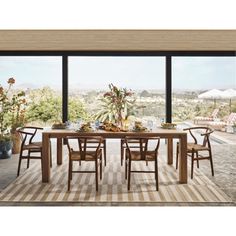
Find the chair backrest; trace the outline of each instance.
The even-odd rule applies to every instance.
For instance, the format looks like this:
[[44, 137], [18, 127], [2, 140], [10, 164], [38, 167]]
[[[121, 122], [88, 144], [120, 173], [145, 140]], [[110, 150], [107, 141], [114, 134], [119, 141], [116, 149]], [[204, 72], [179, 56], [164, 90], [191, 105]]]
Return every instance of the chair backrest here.
[[[211, 128], [207, 127], [192, 127], [184, 129], [185, 131], [189, 131], [190, 134], [193, 139], [195, 144], [200, 144], [205, 147], [208, 146], [209, 148], [211, 147], [210, 140], [210, 134], [214, 132], [213, 131]], [[201, 134], [199, 135], [203, 137], [202, 143], [200, 143], [200, 139], [199, 141], [196, 136], [197, 134]]]
[[32, 143], [35, 136], [38, 130], [42, 130], [44, 129], [40, 127], [36, 127], [27, 126], [23, 127], [17, 128], [17, 132], [19, 133], [21, 138], [22, 144], [23, 145], [31, 144]]
[[231, 113], [228, 117], [226, 123], [230, 125], [234, 124], [236, 121], [236, 113]]
[[214, 120], [217, 116], [219, 111], [219, 110], [220, 109], [214, 109], [211, 116]]
[[[84, 160], [86, 155], [87, 155], [87, 152], [91, 152], [91, 151], [95, 152], [96, 155], [98, 155], [100, 149], [103, 142], [103, 138], [99, 136], [83, 136], [85, 137], [79, 136], [67, 136], [66, 139], [67, 146], [70, 154], [74, 152], [74, 151], [78, 151], [80, 153], [81, 159], [82, 160]], [[90, 141], [94, 142], [93, 143], [93, 146], [90, 145]], [[72, 141], [77, 141], [75, 142]]]
[[[131, 156], [134, 151], [136, 152], [139, 151], [141, 158], [141, 160], [146, 160], [146, 158], [148, 154], [149, 156], [150, 152], [154, 153], [155, 157], [157, 157], [160, 144], [160, 138], [155, 136], [156, 137], [144, 137], [130, 136], [126, 136], [125, 139], [126, 146], [129, 154]], [[133, 145], [134, 141], [136, 141], [136, 145], [134, 147]]]

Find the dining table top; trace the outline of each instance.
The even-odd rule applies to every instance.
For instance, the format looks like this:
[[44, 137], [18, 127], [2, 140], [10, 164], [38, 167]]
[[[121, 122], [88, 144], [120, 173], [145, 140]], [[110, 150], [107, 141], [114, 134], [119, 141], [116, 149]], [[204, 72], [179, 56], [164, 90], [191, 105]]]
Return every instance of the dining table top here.
[[51, 137], [68, 136], [72, 135], [73, 136], [79, 135], [77, 136], [101, 136], [107, 138], [119, 138], [127, 136], [142, 136], [144, 137], [159, 136], [163, 138], [180, 138], [180, 136], [187, 135], [187, 132], [179, 129], [166, 129], [159, 127], [158, 127], [154, 129], [149, 131], [134, 131], [130, 130], [126, 131], [115, 131], [117, 132], [111, 131], [101, 130], [99, 129], [86, 132], [78, 131], [74, 129], [48, 129], [43, 131], [44, 136], [45, 135], [49, 135]]

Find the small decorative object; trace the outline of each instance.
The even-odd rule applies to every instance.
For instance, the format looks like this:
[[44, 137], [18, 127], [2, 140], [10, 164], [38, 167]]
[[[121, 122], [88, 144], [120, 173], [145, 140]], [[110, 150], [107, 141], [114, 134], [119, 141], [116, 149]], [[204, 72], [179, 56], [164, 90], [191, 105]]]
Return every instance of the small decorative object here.
[[12, 92], [12, 87], [15, 83], [15, 78], [9, 78], [7, 82], [8, 86], [5, 90], [0, 84], [0, 158], [10, 158], [12, 151], [13, 147], [13, 153], [18, 153], [20, 149], [21, 142], [20, 137], [16, 131], [17, 128], [24, 125], [25, 121], [25, 113], [26, 105], [25, 93], [22, 91], [15, 93]]
[[178, 126], [174, 123], [161, 123], [161, 127], [164, 129], [176, 129], [176, 126]]
[[143, 132], [147, 130], [148, 129], [141, 124], [143, 123], [139, 121], [135, 121], [134, 127], [133, 131], [136, 132]]
[[65, 123], [61, 122], [57, 122], [52, 125], [52, 129], [65, 129], [69, 126]]
[[76, 131], [79, 132], [92, 132], [93, 130], [90, 124], [90, 122], [88, 122], [86, 123], [81, 125], [80, 129]]
[[102, 124], [99, 128], [106, 131], [118, 132], [121, 131], [121, 128], [115, 124], [110, 122], [104, 122], [103, 125]]

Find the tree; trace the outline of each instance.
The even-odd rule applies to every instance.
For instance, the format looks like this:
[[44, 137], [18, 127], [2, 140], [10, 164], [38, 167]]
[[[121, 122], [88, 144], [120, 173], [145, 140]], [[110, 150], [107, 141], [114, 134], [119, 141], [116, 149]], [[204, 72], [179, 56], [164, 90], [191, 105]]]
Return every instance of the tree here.
[[85, 120], [89, 119], [89, 116], [87, 112], [84, 107], [83, 103], [80, 101], [78, 97], [73, 98], [71, 97], [70, 96], [69, 103], [69, 120], [74, 122], [79, 119]]
[[[27, 120], [30, 122], [36, 121], [39, 122], [39, 121], [50, 124], [56, 121], [61, 121], [62, 119], [62, 97], [50, 88], [48, 87], [44, 87], [44, 88], [31, 91], [29, 95], [29, 105], [27, 111]], [[69, 105], [69, 119], [73, 120], [73, 121], [81, 117], [86, 117], [87, 115], [82, 103], [77, 99], [79, 98], [70, 98]]]

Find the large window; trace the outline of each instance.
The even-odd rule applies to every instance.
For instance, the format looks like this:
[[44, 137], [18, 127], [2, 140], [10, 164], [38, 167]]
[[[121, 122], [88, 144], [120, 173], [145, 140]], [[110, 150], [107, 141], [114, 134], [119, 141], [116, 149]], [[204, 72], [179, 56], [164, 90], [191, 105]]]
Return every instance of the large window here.
[[6, 82], [8, 78], [13, 77], [16, 81], [13, 87], [13, 91], [24, 91], [26, 95], [27, 106], [25, 116], [27, 124], [33, 124], [37, 125], [46, 126], [51, 125], [54, 121], [62, 119], [62, 61], [61, 57], [29, 56], [0, 56], [0, 84], [5, 87], [8, 87]]
[[[109, 84], [113, 84], [118, 87], [126, 88], [134, 93], [133, 98], [135, 102], [128, 112], [130, 118], [134, 117], [144, 121], [152, 120], [158, 124], [166, 118], [170, 119], [170, 102], [172, 102], [172, 122], [192, 124], [195, 116], [209, 116], [215, 108], [219, 109], [218, 119], [221, 120], [232, 112], [236, 112], [236, 97], [215, 97], [201, 98], [201, 94], [214, 89], [223, 92], [229, 90], [236, 89], [236, 58], [231, 51], [230, 57], [225, 55], [228, 53], [217, 53], [217, 56], [211, 56], [207, 54], [200, 56], [195, 53], [186, 53], [190, 56], [184, 56], [179, 52], [168, 53], [171, 57], [171, 67], [166, 67], [166, 57], [164, 51], [161, 55], [157, 53], [127, 53], [113, 54], [108, 52], [103, 54], [94, 52], [84, 53], [71, 53], [60, 55], [60, 52], [54, 53], [45, 53], [45, 57], [43, 53], [31, 52], [27, 55], [15, 53], [19, 56], [0, 56], [0, 84], [7, 87], [6, 80], [12, 76], [17, 80], [13, 90], [25, 90], [28, 105], [26, 113], [27, 123], [45, 126], [50, 126], [53, 122], [62, 120], [62, 104], [64, 105], [63, 114], [64, 120], [76, 121], [80, 119], [87, 120], [95, 119], [97, 114], [103, 109], [102, 97], [109, 89]], [[172, 96], [167, 96], [166, 89], [166, 80], [166, 69], [173, 76], [167, 80], [172, 79]], [[62, 84], [67, 85], [68, 81], [68, 91], [66, 86], [62, 88]], [[67, 94], [68, 96], [68, 115], [67, 112]], [[63, 62], [62, 57], [69, 59]]]
[[232, 112], [236, 112], [236, 97], [230, 97], [231, 90], [236, 88], [236, 57], [172, 57], [172, 82], [173, 86], [172, 101], [172, 119], [176, 122], [183, 122], [193, 124], [193, 121], [196, 116], [210, 117], [215, 108], [220, 110], [216, 117], [221, 120]]
[[[109, 90], [108, 84], [112, 84], [120, 88], [126, 88], [134, 92], [134, 99], [135, 101], [133, 107], [130, 106], [129, 117], [136, 116], [134, 117], [144, 121], [148, 120], [152, 120], [155, 122], [160, 122], [160, 120], [165, 118], [165, 57], [145, 57], [121, 56], [117, 57], [107, 56], [83, 56], [79, 57], [69, 57], [69, 119], [75, 120], [80, 118], [85, 119], [91, 119], [104, 108], [102, 102], [103, 94]], [[75, 110], [75, 105], [76, 103], [77, 110]]]

